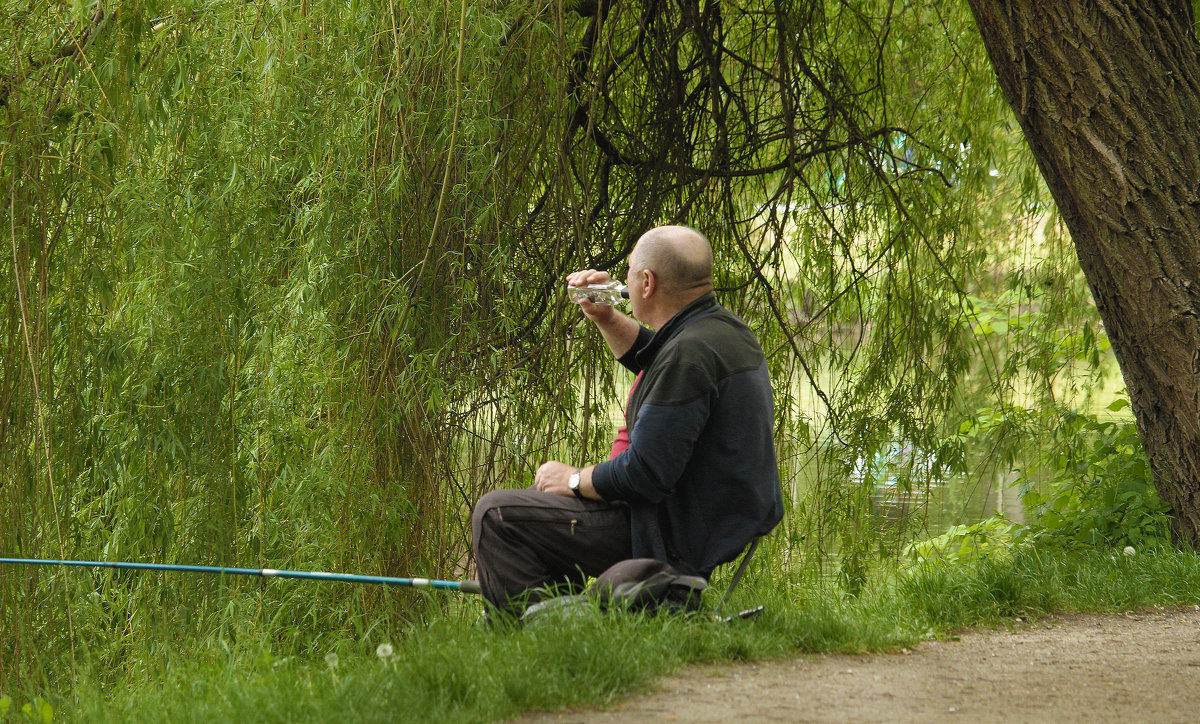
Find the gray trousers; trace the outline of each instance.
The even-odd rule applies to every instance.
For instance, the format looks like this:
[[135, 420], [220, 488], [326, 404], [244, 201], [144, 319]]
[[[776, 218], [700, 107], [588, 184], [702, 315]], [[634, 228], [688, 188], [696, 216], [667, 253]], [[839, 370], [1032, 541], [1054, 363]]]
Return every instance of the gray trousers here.
[[472, 517], [472, 541], [477, 567], [477, 575], [484, 597], [501, 611], [519, 614], [526, 605], [544, 597], [533, 589], [558, 583], [580, 584], [586, 576], [596, 576], [615, 563], [631, 557], [630, 512], [625, 504], [586, 500], [527, 489], [491, 491], [478, 501]]

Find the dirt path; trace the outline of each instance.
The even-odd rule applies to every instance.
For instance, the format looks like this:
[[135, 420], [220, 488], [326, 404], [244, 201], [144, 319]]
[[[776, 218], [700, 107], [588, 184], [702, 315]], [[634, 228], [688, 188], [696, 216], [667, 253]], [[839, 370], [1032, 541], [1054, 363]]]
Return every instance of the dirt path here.
[[657, 692], [627, 700], [608, 709], [534, 714], [523, 722], [873, 722], [1200, 722], [1200, 609], [1148, 611], [1113, 616], [1073, 615], [1014, 629], [964, 632], [956, 641], [928, 641], [910, 651], [869, 655], [821, 655], [768, 663], [693, 667], [661, 681]]

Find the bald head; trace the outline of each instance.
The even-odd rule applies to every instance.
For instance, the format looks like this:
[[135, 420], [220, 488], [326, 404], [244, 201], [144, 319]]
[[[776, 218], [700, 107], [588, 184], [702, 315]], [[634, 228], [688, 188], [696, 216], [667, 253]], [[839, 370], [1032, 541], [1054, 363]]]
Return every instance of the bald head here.
[[661, 226], [646, 232], [638, 241], [630, 257], [630, 267], [655, 271], [665, 295], [690, 300], [712, 290], [712, 250], [709, 241], [699, 232], [687, 226]]

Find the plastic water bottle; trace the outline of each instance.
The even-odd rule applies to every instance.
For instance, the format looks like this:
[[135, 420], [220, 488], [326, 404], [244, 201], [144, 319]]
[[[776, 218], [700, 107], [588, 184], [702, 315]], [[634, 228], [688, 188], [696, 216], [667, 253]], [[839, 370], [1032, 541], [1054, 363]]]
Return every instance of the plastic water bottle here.
[[570, 301], [577, 304], [587, 299], [593, 304], [609, 306], [613, 306], [628, 298], [627, 286], [615, 280], [602, 284], [593, 284], [582, 287], [567, 286]]

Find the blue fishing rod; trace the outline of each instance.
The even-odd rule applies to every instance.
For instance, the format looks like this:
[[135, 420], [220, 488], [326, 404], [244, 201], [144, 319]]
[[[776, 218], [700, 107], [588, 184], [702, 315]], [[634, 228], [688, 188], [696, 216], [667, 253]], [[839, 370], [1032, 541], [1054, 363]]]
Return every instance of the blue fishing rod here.
[[454, 581], [419, 578], [404, 578], [338, 573], [264, 569], [234, 568], [209, 566], [93, 561], [11, 558], [0, 557], [0, 564], [17, 564], [95, 568], [106, 568], [122, 570], [165, 571], [250, 576], [264, 578], [285, 578], [371, 584], [418, 588], [427, 588], [473, 594], [481, 594], [480, 584], [475, 580]]

